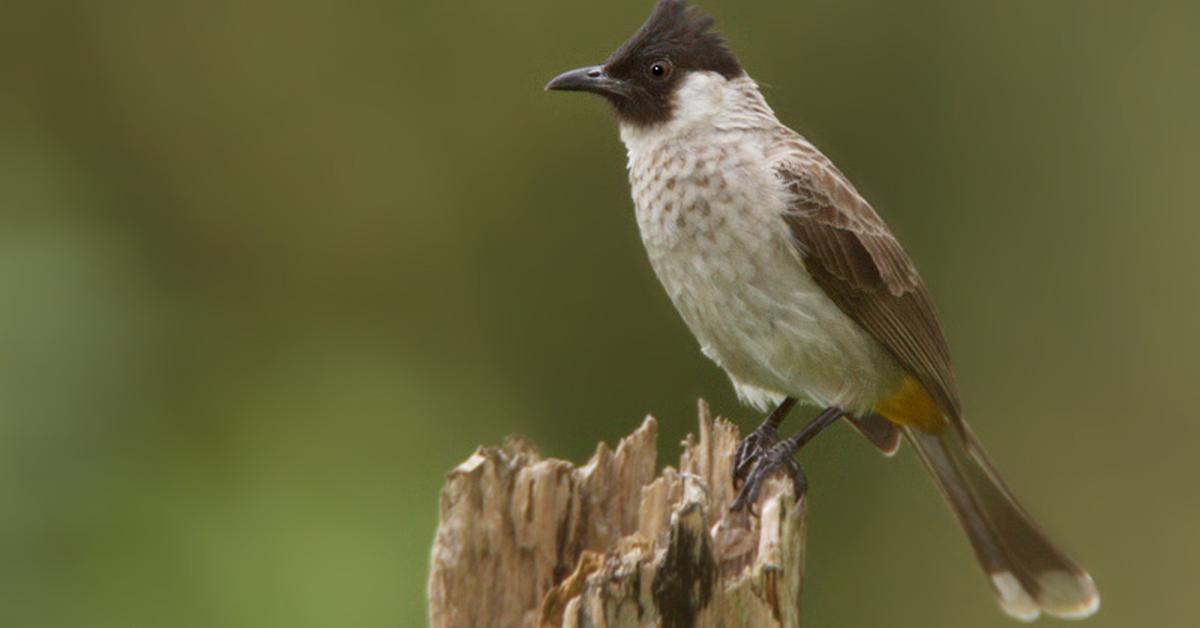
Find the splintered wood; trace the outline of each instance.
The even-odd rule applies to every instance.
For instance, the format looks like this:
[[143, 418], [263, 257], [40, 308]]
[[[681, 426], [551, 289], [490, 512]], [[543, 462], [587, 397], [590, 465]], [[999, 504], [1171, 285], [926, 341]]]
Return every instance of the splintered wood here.
[[713, 421], [705, 404], [700, 404], [699, 439], [689, 434], [677, 469], [669, 466], [656, 476], [656, 421], [649, 417], [613, 451], [602, 443], [586, 466], [577, 467], [566, 461], [541, 458], [531, 444], [512, 438], [502, 448], [481, 448], [450, 473], [441, 494], [439, 525], [433, 548], [429, 595], [431, 624], [437, 628], [498, 627], [751, 627], [798, 626], [804, 561], [805, 503], [794, 498], [790, 481], [779, 476], [768, 481], [758, 504], [759, 516], [728, 512], [734, 493], [730, 480], [731, 454], [739, 440], [737, 427], [722, 419]]

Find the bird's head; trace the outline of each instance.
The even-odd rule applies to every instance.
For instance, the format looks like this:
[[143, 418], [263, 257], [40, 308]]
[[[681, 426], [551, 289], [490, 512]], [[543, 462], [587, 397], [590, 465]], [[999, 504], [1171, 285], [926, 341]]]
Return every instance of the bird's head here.
[[721, 35], [710, 30], [714, 23], [713, 18], [682, 0], [659, 0], [652, 13], [639, 30], [613, 53], [604, 64], [571, 70], [556, 77], [546, 86], [547, 90], [590, 92], [604, 97], [612, 104], [620, 121], [624, 124], [641, 127], [652, 126], [670, 120], [679, 106], [678, 95], [690, 78], [700, 75], [732, 79], [743, 75], [743, 69]]

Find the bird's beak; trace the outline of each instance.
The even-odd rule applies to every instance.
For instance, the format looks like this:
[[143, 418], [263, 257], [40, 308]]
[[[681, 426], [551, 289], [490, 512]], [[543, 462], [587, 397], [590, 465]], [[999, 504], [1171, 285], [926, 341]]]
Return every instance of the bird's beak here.
[[590, 66], [568, 71], [559, 75], [550, 81], [544, 88], [548, 91], [580, 91], [609, 96], [621, 96], [625, 91], [623, 82], [610, 76], [605, 70], [603, 66]]

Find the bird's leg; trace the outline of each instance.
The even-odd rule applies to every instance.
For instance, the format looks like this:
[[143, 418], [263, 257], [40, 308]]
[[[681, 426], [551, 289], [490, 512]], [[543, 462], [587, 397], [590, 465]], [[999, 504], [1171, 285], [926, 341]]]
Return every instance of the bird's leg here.
[[757, 428], [743, 439], [733, 454], [732, 477], [735, 486], [739, 485], [748, 475], [756, 461], [779, 442], [778, 428], [797, 401], [794, 397], [786, 397], [778, 405], [764, 420]]
[[749, 473], [731, 507], [735, 511], [747, 508], [757, 500], [763, 482], [777, 470], [786, 469], [790, 471], [793, 479], [796, 497], [799, 498], [807, 489], [806, 477], [793, 457], [802, 447], [824, 429], [833, 423], [845, 413], [840, 408], [830, 407], [823, 410], [801, 430], [791, 437], [774, 445], [764, 454], [759, 456], [753, 470]]

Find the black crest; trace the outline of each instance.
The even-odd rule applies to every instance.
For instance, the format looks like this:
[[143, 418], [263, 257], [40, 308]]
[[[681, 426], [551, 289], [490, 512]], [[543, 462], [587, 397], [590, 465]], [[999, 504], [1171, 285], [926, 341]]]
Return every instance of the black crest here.
[[715, 22], [713, 18], [684, 0], [659, 0], [652, 13], [640, 29], [611, 55], [605, 65], [607, 74], [626, 82], [629, 91], [612, 100], [620, 117], [643, 126], [670, 119], [673, 92], [688, 72], [703, 71], [716, 72], [728, 79], [742, 76], [743, 69], [721, 35], [711, 30]]

